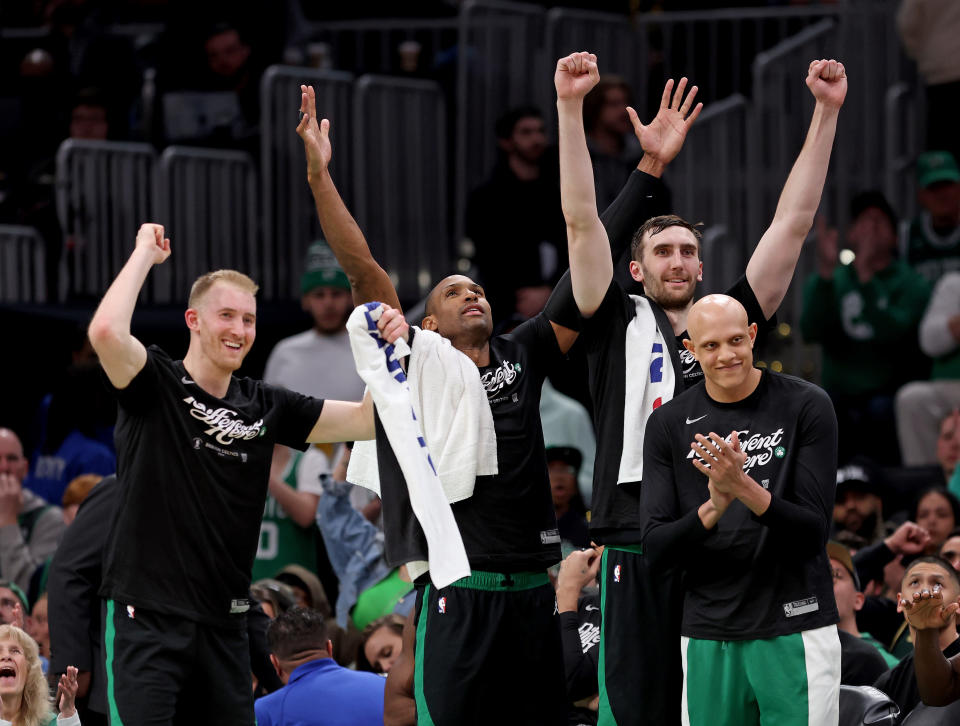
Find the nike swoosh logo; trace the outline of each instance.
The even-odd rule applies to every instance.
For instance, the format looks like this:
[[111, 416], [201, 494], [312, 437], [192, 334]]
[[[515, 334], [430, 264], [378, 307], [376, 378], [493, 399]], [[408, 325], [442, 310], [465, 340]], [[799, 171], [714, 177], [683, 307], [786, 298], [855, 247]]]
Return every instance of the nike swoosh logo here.
[[181, 379], [183, 384], [195, 384], [195, 381], [192, 380], [185, 376], [184, 375]]
[[707, 416], [709, 414], [705, 414], [695, 419], [690, 419], [688, 416], [686, 419], [686, 424], [692, 424], [697, 422], [701, 420]]
[[586, 611], [598, 611], [599, 609], [598, 607], [589, 605], [586, 605], [585, 608]]

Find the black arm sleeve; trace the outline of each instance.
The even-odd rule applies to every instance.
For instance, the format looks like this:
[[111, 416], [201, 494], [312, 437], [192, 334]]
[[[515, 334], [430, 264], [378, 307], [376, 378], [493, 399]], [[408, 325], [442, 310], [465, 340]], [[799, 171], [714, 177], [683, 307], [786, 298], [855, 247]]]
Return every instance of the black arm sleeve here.
[[858, 550], [852, 559], [862, 586], [874, 580], [883, 582], [883, 570], [886, 565], [893, 560], [896, 556], [882, 540], [881, 541]]
[[822, 551], [827, 541], [835, 497], [837, 452], [837, 422], [833, 407], [826, 394], [818, 390], [801, 410], [800, 421], [799, 449], [794, 465], [793, 489], [790, 500], [772, 495], [768, 510], [755, 519], [773, 530], [778, 538], [789, 543], [794, 551], [812, 556]]
[[592, 647], [584, 654], [579, 631], [580, 624], [577, 612], [561, 612], [560, 621], [564, 667], [568, 698], [573, 702], [593, 695], [598, 692], [598, 656], [599, 646]]
[[641, 485], [640, 504], [641, 516], [644, 522], [643, 535], [643, 546], [644, 554], [654, 568], [661, 568], [681, 561], [713, 532], [702, 525], [697, 508], [686, 513], [681, 512], [673, 477], [673, 464], [669, 432], [663, 424], [658, 408], [648, 420], [644, 441], [643, 468], [643, 481]]
[[[629, 276], [628, 267], [632, 237], [635, 231], [648, 218], [664, 212], [665, 201], [670, 195], [661, 180], [648, 174], [634, 170], [619, 194], [600, 217], [608, 236], [614, 267], [614, 277], [626, 291], [642, 292], [642, 286]], [[580, 330], [579, 312], [573, 294], [568, 269], [556, 285], [545, 307], [545, 311], [550, 321], [574, 330]]]

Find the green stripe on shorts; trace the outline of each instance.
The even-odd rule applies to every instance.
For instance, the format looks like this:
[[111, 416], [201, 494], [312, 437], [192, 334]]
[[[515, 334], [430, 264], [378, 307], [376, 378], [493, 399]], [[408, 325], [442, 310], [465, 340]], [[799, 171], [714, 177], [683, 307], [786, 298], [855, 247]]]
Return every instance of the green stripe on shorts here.
[[429, 596], [431, 585], [427, 584], [424, 589], [422, 596], [420, 615], [416, 631], [414, 691], [416, 706], [417, 722], [418, 726], [434, 726], [426, 701], [423, 679], [424, 663], [424, 651], [426, 627], [429, 610]]
[[107, 695], [108, 699], [110, 722], [111, 726], [123, 726], [115, 698], [115, 678], [113, 670], [114, 654], [114, 644], [116, 633], [114, 622], [115, 612], [115, 600], [109, 599], [106, 604], [105, 648], [106, 658]]
[[605, 658], [606, 654], [605, 639], [606, 632], [604, 627], [605, 621], [604, 615], [606, 610], [607, 580], [607, 566], [608, 550], [613, 548], [606, 546], [601, 557], [600, 573], [601, 577], [600, 590], [601, 600], [600, 604], [601, 612], [601, 625], [598, 658], [599, 663], [598, 668], [599, 701], [598, 708], [598, 726], [607, 726], [616, 724], [609, 701], [609, 697], [606, 689]]

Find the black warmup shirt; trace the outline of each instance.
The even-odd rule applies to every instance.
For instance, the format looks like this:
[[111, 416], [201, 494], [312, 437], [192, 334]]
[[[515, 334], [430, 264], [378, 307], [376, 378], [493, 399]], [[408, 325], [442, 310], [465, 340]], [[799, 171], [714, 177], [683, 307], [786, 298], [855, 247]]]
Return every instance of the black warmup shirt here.
[[[541, 571], [561, 560], [560, 541], [550, 489], [539, 410], [540, 394], [548, 369], [562, 358], [551, 323], [541, 313], [510, 332], [490, 339], [490, 364], [478, 369], [491, 408], [497, 442], [498, 474], [493, 476], [477, 476], [473, 496], [451, 505], [461, 534], [471, 569], [500, 572]], [[377, 450], [385, 526], [387, 560], [393, 566], [414, 559], [425, 559], [426, 543], [410, 507], [402, 474], [378, 420]]]
[[323, 402], [248, 378], [233, 377], [223, 400], [208, 394], [190, 378], [181, 361], [174, 361], [158, 347], [150, 346], [144, 368], [125, 389], [115, 391], [120, 405], [115, 433], [121, 494], [105, 552], [101, 596], [131, 605], [214, 625], [231, 623], [231, 613], [246, 611], [251, 572], [258, 540], [274, 443], [303, 450], [322, 409]]
[[[639, 544], [643, 525], [639, 510], [640, 482], [617, 484], [624, 439], [624, 406], [635, 400], [638, 406], [642, 398], [640, 388], [647, 383], [649, 376], [645, 362], [636, 363], [626, 360], [625, 339], [627, 328], [636, 315], [636, 304], [617, 282], [613, 280], [601, 305], [591, 317], [583, 321], [582, 334], [587, 350], [590, 390], [594, 405], [594, 419], [597, 437], [597, 452], [595, 461], [590, 526], [591, 534], [596, 541], [609, 544]], [[744, 275], [725, 293], [743, 303], [750, 321], [759, 325], [754, 351], [761, 347], [774, 323], [774, 319], [767, 321], [752, 289]], [[699, 365], [683, 346], [682, 339], [689, 337], [685, 331], [675, 337], [676, 355], [670, 355], [677, 380], [683, 388], [690, 388], [703, 380], [703, 374]], [[636, 390], [628, 398], [627, 381], [628, 372], [630, 377], [630, 388]]]
[[[898, 706], [902, 715], [906, 715], [922, 702], [915, 672], [915, 654], [911, 652], [900, 661], [900, 663], [887, 672], [882, 674], [873, 685], [879, 690], [887, 694]], [[960, 638], [956, 638], [943, 652], [944, 657], [948, 659], [960, 653]]]
[[[723, 403], [712, 400], [701, 383], [652, 413], [648, 422], [644, 448], [644, 478], [640, 503], [646, 520], [643, 540], [644, 552], [654, 564], [681, 563], [686, 571], [682, 635], [703, 639], [720, 640], [764, 639], [814, 629], [838, 622], [830, 568], [825, 549], [834, 504], [837, 450], [837, 422], [830, 399], [820, 388], [796, 378], [764, 371], [756, 389], [744, 401]], [[735, 429], [747, 458], [744, 471], [773, 496], [768, 510], [758, 518], [740, 501], [734, 500], [714, 528], [706, 531], [698, 517], [698, 508], [709, 498], [708, 479], [692, 465], [694, 435], [712, 432], [727, 436]]]

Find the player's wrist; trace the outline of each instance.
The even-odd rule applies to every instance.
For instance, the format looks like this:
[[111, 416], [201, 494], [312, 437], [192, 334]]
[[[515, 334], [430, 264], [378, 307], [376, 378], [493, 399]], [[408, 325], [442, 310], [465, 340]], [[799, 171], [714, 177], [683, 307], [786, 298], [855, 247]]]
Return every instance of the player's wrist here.
[[637, 170], [648, 174], [657, 178], [661, 177], [669, 162], [662, 161], [651, 154], [645, 152], [637, 166]]

